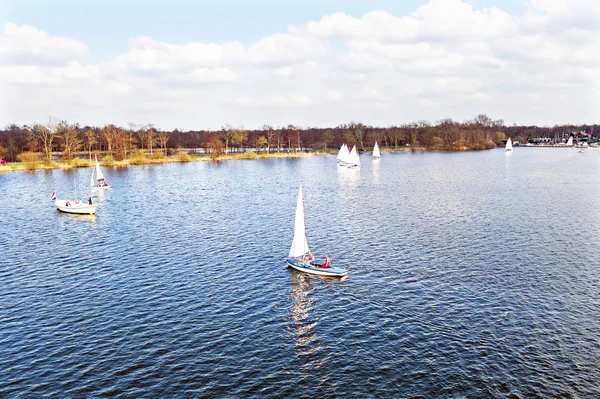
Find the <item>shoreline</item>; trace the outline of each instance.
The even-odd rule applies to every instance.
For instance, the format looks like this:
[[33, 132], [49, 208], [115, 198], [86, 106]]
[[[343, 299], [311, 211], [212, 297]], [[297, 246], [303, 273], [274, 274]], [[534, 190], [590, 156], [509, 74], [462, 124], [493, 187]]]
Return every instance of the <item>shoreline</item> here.
[[[190, 155], [186, 153], [187, 157], [180, 154], [160, 158], [138, 157], [130, 158], [120, 161], [107, 161], [100, 160], [99, 164], [104, 167], [125, 167], [141, 165], [158, 165], [172, 163], [207, 162], [205, 161], [216, 162], [234, 160], [270, 159], [283, 158], [299, 158], [313, 156], [337, 154], [337, 150], [324, 151], [298, 152], [285, 152], [257, 153], [250, 151], [243, 153], [231, 153], [226, 155], [222, 155], [216, 159], [211, 159], [209, 155]], [[15, 171], [27, 171], [50, 170], [60, 169], [65, 170], [94, 167], [95, 161], [91, 159], [77, 158], [70, 161], [52, 161], [51, 164], [46, 164], [41, 161], [35, 163], [27, 162], [12, 162], [4, 165], [0, 165], [0, 173]]]

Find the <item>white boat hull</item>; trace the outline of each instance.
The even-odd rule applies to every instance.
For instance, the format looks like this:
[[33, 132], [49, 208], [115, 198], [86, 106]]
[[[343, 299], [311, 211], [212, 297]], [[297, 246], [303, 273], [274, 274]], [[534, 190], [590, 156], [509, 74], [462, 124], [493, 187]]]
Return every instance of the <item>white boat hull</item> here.
[[55, 205], [59, 211], [66, 213], [75, 214], [87, 214], [91, 215], [95, 214], [98, 205], [96, 204], [89, 205], [89, 204], [81, 202], [62, 200], [56, 200]]
[[106, 190], [112, 188], [112, 186], [104, 186], [100, 187], [96, 186], [92, 186], [91, 189], [93, 191], [97, 191]]
[[[300, 263], [296, 262], [293, 262], [288, 259], [287, 262], [290, 267], [298, 271], [303, 272], [309, 274], [324, 276], [333, 277], [346, 277], [349, 271], [337, 272], [333, 271], [329, 271], [326, 269], [318, 270], [318, 268], [312, 267], [308, 267], [304, 266]], [[340, 270], [335, 268], [331, 268], [335, 270]]]

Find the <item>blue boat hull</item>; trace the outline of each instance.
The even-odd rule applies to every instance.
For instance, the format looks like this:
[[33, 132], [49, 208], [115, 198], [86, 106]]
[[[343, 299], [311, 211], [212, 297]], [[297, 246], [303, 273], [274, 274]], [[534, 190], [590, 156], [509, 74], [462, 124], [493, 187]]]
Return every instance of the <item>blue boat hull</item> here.
[[335, 267], [325, 268], [313, 265], [309, 262], [300, 262], [293, 258], [288, 258], [287, 261], [288, 265], [294, 269], [305, 273], [323, 276], [334, 277], [344, 277], [348, 275], [348, 271], [344, 269]]

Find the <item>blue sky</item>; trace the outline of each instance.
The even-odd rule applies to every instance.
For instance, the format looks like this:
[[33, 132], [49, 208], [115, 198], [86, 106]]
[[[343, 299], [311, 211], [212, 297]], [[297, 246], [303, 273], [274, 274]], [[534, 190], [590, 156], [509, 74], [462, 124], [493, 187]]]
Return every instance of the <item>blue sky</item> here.
[[600, 92], [600, 54], [597, 43], [600, 38], [600, 0], [310, 0], [278, 1], [188, 0], [160, 1], [6, 0], [0, 6], [0, 125], [11, 123], [29, 124], [55, 117], [86, 125], [153, 123], [162, 128], [216, 129], [227, 123], [253, 128], [264, 125], [332, 126], [353, 120], [375, 125], [392, 125], [424, 120], [433, 122], [446, 118], [462, 121], [483, 113], [507, 123], [550, 125], [565, 123], [597, 123]]

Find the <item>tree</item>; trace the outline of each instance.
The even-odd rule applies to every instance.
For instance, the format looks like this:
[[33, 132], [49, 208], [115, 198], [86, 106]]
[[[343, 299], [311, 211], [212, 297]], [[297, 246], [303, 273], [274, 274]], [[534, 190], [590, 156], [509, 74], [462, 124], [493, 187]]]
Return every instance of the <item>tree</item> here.
[[30, 135], [33, 140], [40, 142], [44, 158], [44, 162], [48, 164], [51, 162], [52, 154], [53, 143], [56, 136], [56, 121], [52, 118], [50, 118], [47, 126], [42, 125], [36, 123], [30, 131]]
[[272, 126], [268, 125], [263, 125], [262, 130], [266, 132], [266, 139], [267, 141], [266, 146], [267, 152], [269, 152], [271, 144], [276, 134], [274, 129]]
[[357, 141], [360, 145], [363, 151], [365, 151], [364, 145], [364, 141], [365, 127], [362, 123], [356, 123], [352, 121], [351, 121], [348, 127], [350, 129]]
[[[143, 126], [139, 126], [138, 130], [136, 132], [137, 137], [138, 135], [138, 139], [140, 146], [139, 148], [143, 150], [145, 147], [144, 145], [146, 141], [147, 135], [147, 129]], [[135, 125], [131, 124], [130, 127], [134, 126]]]
[[205, 147], [206, 147], [210, 157], [212, 160], [216, 160], [222, 155], [225, 148], [225, 145], [222, 140], [220, 140], [218, 136], [214, 134], [210, 134], [205, 136]]
[[167, 143], [169, 139], [170, 135], [169, 132], [163, 131], [159, 131], [158, 136], [158, 141], [162, 151], [163, 151], [166, 156], [167, 154]]
[[98, 140], [97, 133], [95, 128], [87, 127], [84, 130], [83, 134], [84, 140], [84, 150], [88, 152], [89, 154], [89, 158], [91, 161], [91, 155], [93, 146], [98, 142]]
[[107, 145], [107, 150], [110, 155], [113, 156], [113, 145], [115, 142], [117, 135], [116, 126], [111, 124], [112, 125], [107, 125], [102, 128], [100, 132], [102, 138], [103, 138]]
[[258, 149], [262, 148], [267, 147], [268, 143], [268, 141], [266, 137], [264, 136], [258, 136], [255, 141], [255, 147]]
[[74, 153], [80, 151], [82, 146], [82, 142], [79, 136], [79, 132], [74, 125], [69, 125], [66, 121], [61, 121], [57, 126], [57, 130], [60, 138], [62, 139], [63, 159], [68, 160], [72, 159]]
[[501, 132], [496, 132], [495, 135], [495, 143], [499, 145], [500, 144], [507, 139], [505, 133]]
[[334, 141], [334, 137], [333, 133], [331, 129], [326, 129], [320, 136], [319, 140], [319, 144], [323, 149], [327, 149], [330, 143]]
[[240, 147], [240, 152], [241, 152], [243, 148], [243, 144], [245, 143], [248, 138], [248, 132], [242, 127], [239, 128], [234, 130], [232, 136], [232, 140], [231, 138], [232, 145], [239, 145]]
[[156, 142], [157, 138], [157, 130], [152, 123], [147, 125], [146, 136], [146, 140], [150, 154], [151, 156], [153, 153], [153, 147]]
[[225, 146], [225, 153], [229, 153], [229, 144], [232, 138], [234, 133], [234, 129], [231, 124], [227, 123], [221, 129], [219, 135]]

